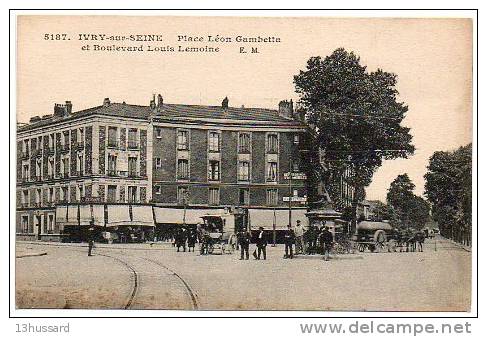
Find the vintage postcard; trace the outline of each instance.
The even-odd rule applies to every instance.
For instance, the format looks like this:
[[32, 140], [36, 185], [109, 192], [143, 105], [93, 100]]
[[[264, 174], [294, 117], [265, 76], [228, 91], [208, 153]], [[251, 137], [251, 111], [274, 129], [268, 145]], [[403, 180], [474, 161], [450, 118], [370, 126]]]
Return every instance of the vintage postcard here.
[[477, 224], [472, 221], [473, 57], [473, 20], [458, 18], [249, 17], [238, 16], [78, 15], [20, 15], [16, 17], [16, 173], [15, 248], [15, 308], [25, 309], [75, 309], [246, 310], [425, 312], [472, 312], [472, 233]]

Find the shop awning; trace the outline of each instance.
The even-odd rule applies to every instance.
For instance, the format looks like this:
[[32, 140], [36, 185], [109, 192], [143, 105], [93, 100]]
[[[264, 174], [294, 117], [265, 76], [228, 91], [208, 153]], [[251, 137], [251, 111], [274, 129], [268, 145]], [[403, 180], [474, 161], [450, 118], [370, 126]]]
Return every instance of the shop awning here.
[[61, 230], [62, 231], [67, 223], [67, 206], [59, 205], [60, 206], [56, 206], [55, 217], [56, 224], [60, 231]]
[[[274, 209], [249, 209], [249, 216], [250, 224], [252, 229], [257, 229], [262, 226], [266, 230], [273, 230], [274, 218], [275, 217], [276, 230], [282, 230], [286, 229], [289, 222], [289, 209], [276, 209], [274, 212]], [[308, 222], [306, 216], [306, 209], [292, 209], [292, 226], [295, 226], [297, 220], [301, 221], [302, 226], [306, 227]]]
[[65, 223], [67, 220], [67, 206], [59, 205], [57, 206], [56, 207], [55, 214], [56, 218], [56, 222], [61, 223]]
[[[155, 219], [156, 223], [161, 224], [183, 224], [184, 210], [185, 209], [173, 208], [154, 207]], [[203, 223], [202, 216], [210, 214], [214, 214], [215, 210], [211, 209], [186, 209], [185, 224], [199, 224]]]
[[67, 206], [67, 221], [66, 225], [78, 225], [78, 205], [71, 205]]
[[79, 206], [80, 212], [80, 225], [83, 226], [90, 226], [91, 224], [92, 216], [91, 209], [90, 205], [81, 205]]
[[153, 217], [152, 208], [151, 206], [141, 205], [133, 205], [132, 208], [132, 212], [134, 225], [151, 226], [155, 226]]
[[130, 221], [129, 206], [127, 205], [108, 205], [108, 221], [107, 226], [113, 227], [114, 226], [135, 225]]
[[104, 216], [105, 218], [104, 211], [104, 205], [93, 205], [93, 213], [94, 225], [97, 226], [105, 226], [105, 221]]

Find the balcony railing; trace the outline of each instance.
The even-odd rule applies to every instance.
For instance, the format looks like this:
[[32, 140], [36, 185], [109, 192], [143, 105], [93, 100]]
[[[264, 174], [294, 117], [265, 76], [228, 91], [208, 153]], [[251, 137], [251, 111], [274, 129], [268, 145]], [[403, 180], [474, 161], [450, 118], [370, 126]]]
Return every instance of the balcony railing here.
[[128, 177], [132, 178], [136, 178], [140, 177], [140, 176], [137, 171], [128, 171], [127, 174]]
[[29, 180], [29, 177], [23, 177], [19, 180], [23, 183], [25, 183], [29, 182], [30, 178]]
[[27, 202], [23, 202], [20, 204], [20, 208], [28, 208], [29, 207], [29, 203]]
[[77, 170], [79, 171], [75, 171], [75, 176], [80, 177], [84, 176], [84, 172], [81, 170]]
[[119, 147], [119, 142], [114, 140], [108, 140], [108, 142], [107, 147], [109, 148], [118, 149]]
[[131, 141], [129, 140], [127, 144], [127, 148], [133, 150], [139, 149], [139, 143], [136, 141]]
[[118, 176], [118, 172], [115, 170], [111, 170], [110, 168], [107, 172], [107, 175], [110, 176]]
[[51, 173], [52, 174], [48, 174], [46, 178], [48, 180], [52, 180], [56, 177], [53, 176], [55, 175]]
[[32, 176], [31, 179], [31, 181], [37, 182], [42, 180], [42, 176], [40, 175], [35, 175], [37, 176]]

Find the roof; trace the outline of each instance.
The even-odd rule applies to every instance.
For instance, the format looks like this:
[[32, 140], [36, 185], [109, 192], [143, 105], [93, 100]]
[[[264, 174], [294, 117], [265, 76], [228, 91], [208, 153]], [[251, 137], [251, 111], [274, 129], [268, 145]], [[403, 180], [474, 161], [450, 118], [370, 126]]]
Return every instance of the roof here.
[[[219, 120], [222, 122], [251, 121], [266, 122], [275, 125], [302, 126], [301, 122], [279, 115], [277, 110], [259, 108], [231, 107], [224, 109], [220, 106], [189, 105], [179, 104], [168, 104], [164, 103], [162, 110], [152, 116], [157, 120], [167, 120], [174, 121], [214, 119]], [[61, 117], [52, 115], [48, 117], [43, 117], [40, 121], [17, 127], [20, 131], [28, 130], [62, 121], [69, 121], [88, 116], [95, 115], [110, 116], [128, 118], [144, 119], [148, 120], [151, 114], [151, 107], [145, 106], [128, 104], [124, 103], [111, 103], [107, 105], [98, 106], [75, 112], [66, 117]]]

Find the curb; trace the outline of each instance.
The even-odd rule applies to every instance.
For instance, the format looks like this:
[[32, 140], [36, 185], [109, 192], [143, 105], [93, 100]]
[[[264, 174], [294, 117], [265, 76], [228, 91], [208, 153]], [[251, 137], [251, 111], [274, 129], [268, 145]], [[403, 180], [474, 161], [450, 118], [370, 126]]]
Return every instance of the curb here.
[[[336, 260], [360, 260], [365, 258], [361, 255], [357, 254], [340, 254], [338, 255], [331, 255], [330, 258], [331, 261]], [[294, 259], [301, 259], [306, 260], [304, 259], [315, 260], [324, 260], [324, 256], [320, 255], [296, 255], [295, 254]]]
[[34, 257], [39, 256], [43, 256], [47, 255], [47, 252], [40, 252], [36, 253], [31, 253], [18, 255], [14, 256], [17, 258]]

